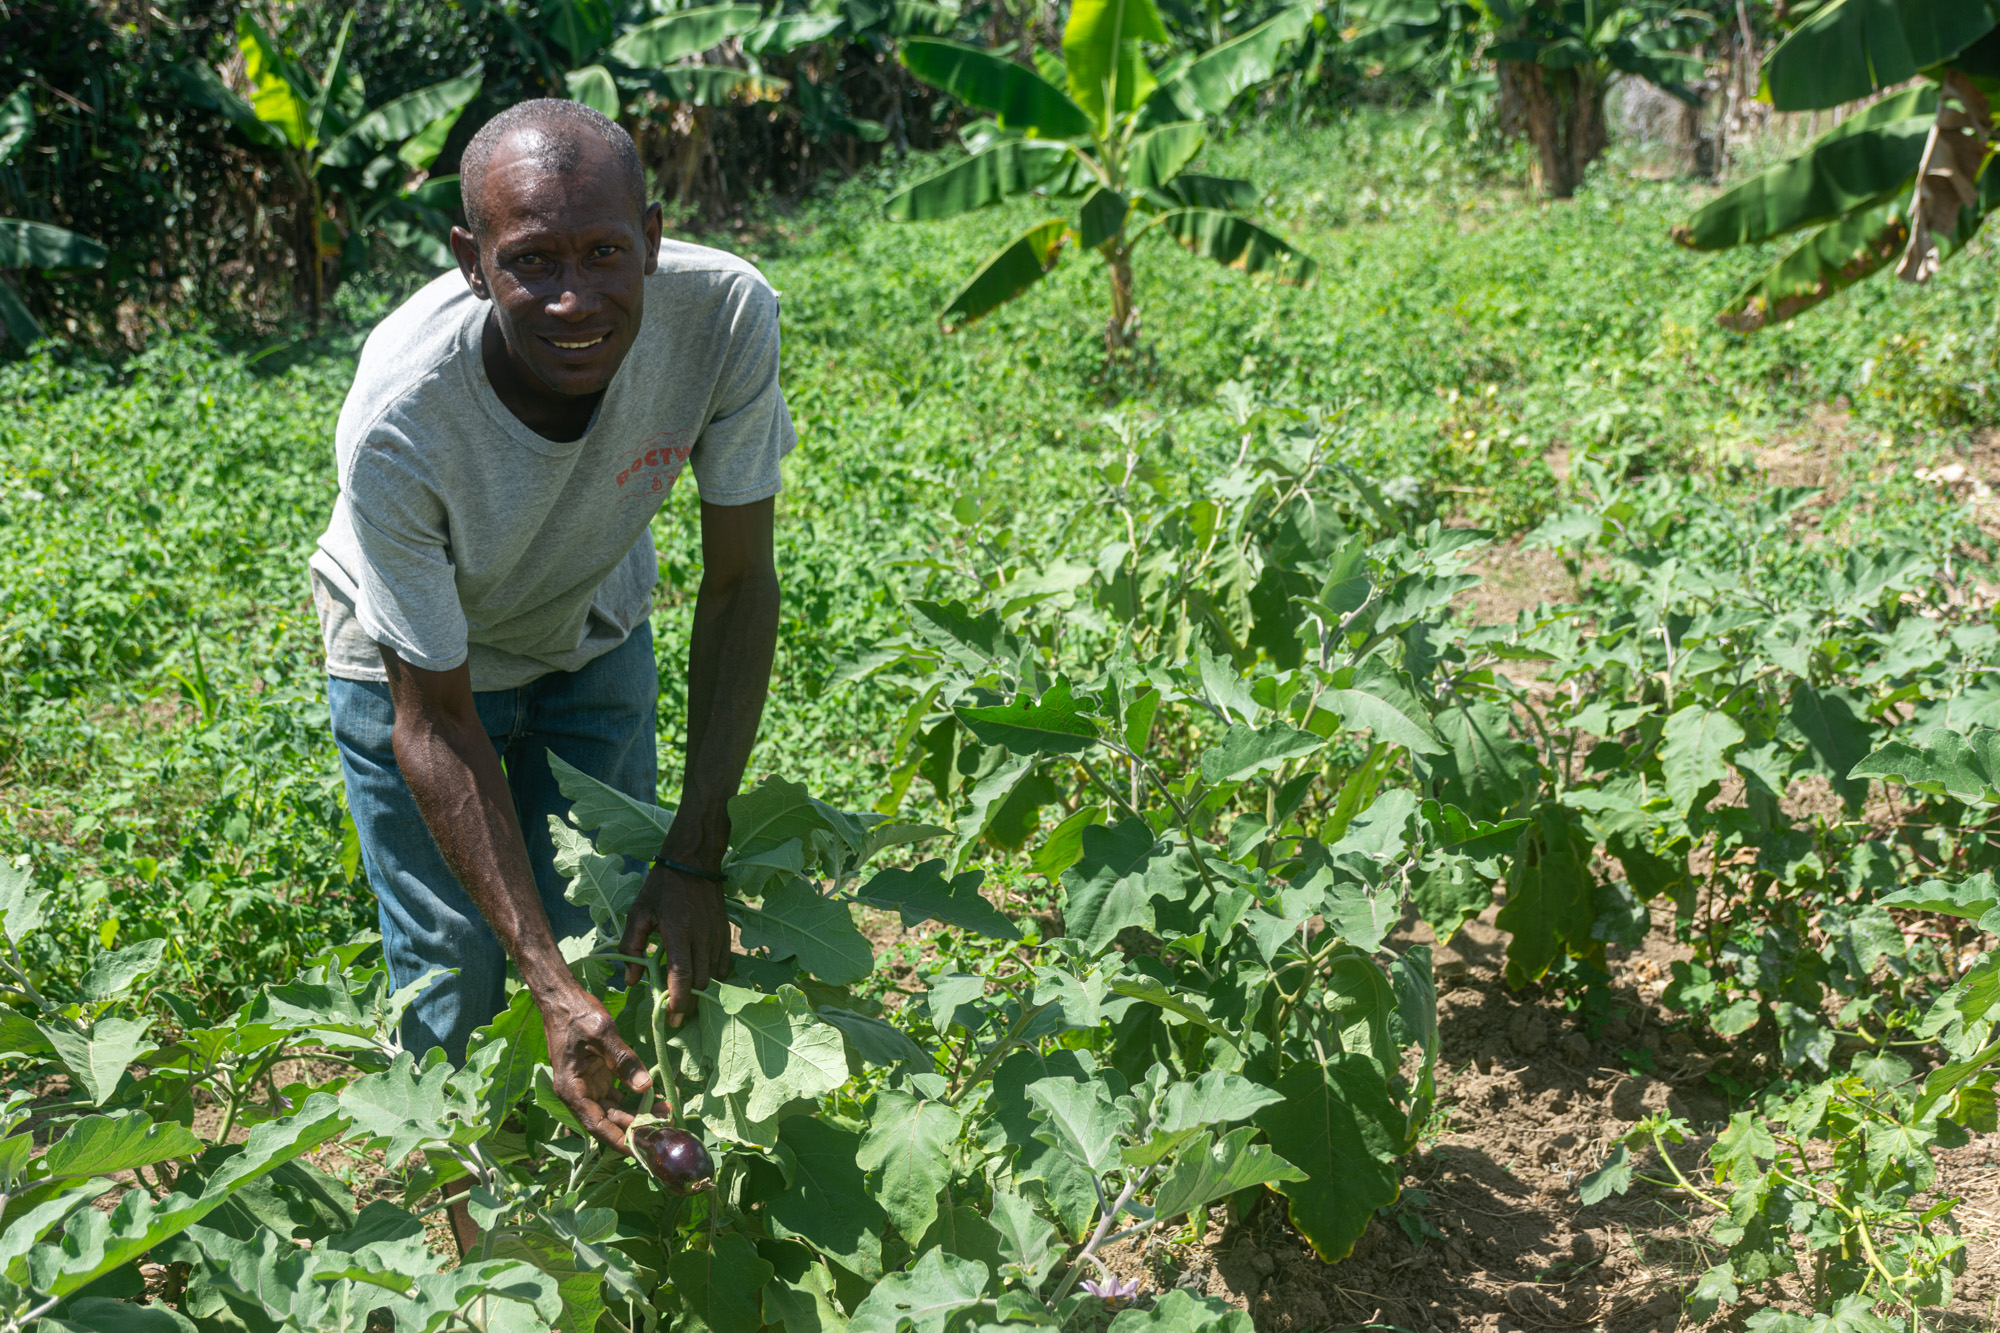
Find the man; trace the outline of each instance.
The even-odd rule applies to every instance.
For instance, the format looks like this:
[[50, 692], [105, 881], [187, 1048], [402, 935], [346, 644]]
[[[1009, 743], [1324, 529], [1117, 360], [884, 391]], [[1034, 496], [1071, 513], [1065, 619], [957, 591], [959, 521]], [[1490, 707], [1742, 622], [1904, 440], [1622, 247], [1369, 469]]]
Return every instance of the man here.
[[550, 773], [547, 751], [638, 799], [656, 800], [656, 674], [648, 618], [657, 569], [647, 526], [686, 465], [699, 480], [703, 573], [687, 655], [688, 737], [679, 810], [629, 918], [622, 949], [640, 956], [660, 934], [674, 1023], [693, 1009], [694, 993], [728, 971], [729, 931], [718, 875], [730, 833], [726, 804], [739, 786], [766, 697], [779, 611], [771, 526], [781, 458], [796, 441], [779, 386], [777, 296], [750, 265], [719, 251], [661, 240], [661, 208], [647, 201], [632, 140], [605, 116], [568, 101], [517, 104], [481, 129], [462, 158], [462, 192], [468, 224], [450, 237], [460, 270], [426, 285], [370, 335], [337, 426], [339, 500], [310, 566], [328, 663], [331, 717], [393, 981], [401, 987], [433, 969], [456, 970], [423, 990], [403, 1020], [403, 1045], [463, 1060], [469, 1035], [501, 1009], [509, 957], [542, 1012], [557, 1092], [592, 1135], [619, 1151], [632, 1116], [612, 1103], [651, 1081], [600, 1002], [574, 981], [557, 943], [591, 927], [555, 872], [548, 818], [568, 811]]

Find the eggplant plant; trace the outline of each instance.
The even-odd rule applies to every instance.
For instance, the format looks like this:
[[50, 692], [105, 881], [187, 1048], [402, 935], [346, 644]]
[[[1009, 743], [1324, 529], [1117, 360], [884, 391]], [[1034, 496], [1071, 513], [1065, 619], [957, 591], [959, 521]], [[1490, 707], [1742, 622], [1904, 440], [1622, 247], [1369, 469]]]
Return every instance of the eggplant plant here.
[[476, 97], [483, 81], [480, 66], [370, 108], [365, 88], [346, 57], [354, 17], [351, 11], [341, 25], [323, 72], [317, 73], [248, 13], [237, 15], [236, 30], [250, 96], [238, 96], [214, 69], [197, 63], [181, 67], [182, 82], [190, 99], [223, 115], [254, 147], [278, 156], [299, 198], [296, 252], [307, 279], [311, 318], [317, 323], [332, 286], [365, 263], [367, 237], [379, 233], [398, 246], [414, 246], [440, 267], [451, 262], [444, 238], [458, 200], [457, 177], [424, 178], [463, 109]]
[[[101, 268], [108, 254], [102, 245], [60, 227], [24, 219], [0, 218], [0, 269], [30, 269], [35, 270]], [[5, 165], [25, 147], [33, 132], [35, 120], [30, 84], [23, 83], [0, 104], [0, 167]], [[24, 348], [41, 339], [42, 329], [20, 298], [6, 282], [0, 280], [0, 327], [17, 347]]]
[[1310, 282], [1315, 264], [1286, 240], [1245, 217], [1260, 198], [1252, 182], [1188, 171], [1207, 136], [1207, 121], [1221, 115], [1238, 95], [1270, 79], [1280, 51], [1311, 23], [1311, 9], [1297, 5], [1197, 57], [1181, 56], [1151, 66], [1141, 47], [1169, 40], [1152, 0], [1078, 0], [1065, 26], [1061, 57], [1037, 51], [1034, 67], [960, 42], [914, 38], [903, 43], [899, 59], [917, 78], [992, 116], [968, 134], [971, 156], [896, 192], [886, 203], [887, 216], [898, 221], [940, 221], [1029, 193], [1078, 201], [1077, 213], [1037, 222], [988, 258], [948, 301], [938, 317], [947, 330], [962, 327], [1025, 292], [1054, 268], [1066, 240], [1099, 254], [1109, 273], [1111, 308], [1105, 335], [1108, 355], [1129, 351], [1139, 335], [1133, 256], [1137, 244], [1156, 230], [1221, 264], [1299, 284]]

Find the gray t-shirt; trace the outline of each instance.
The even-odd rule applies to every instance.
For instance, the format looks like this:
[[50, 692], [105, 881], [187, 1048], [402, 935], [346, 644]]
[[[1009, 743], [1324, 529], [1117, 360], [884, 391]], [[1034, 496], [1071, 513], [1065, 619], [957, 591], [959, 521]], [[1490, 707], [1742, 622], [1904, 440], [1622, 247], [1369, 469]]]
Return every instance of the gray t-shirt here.
[[714, 249], [664, 240], [657, 272], [646, 279], [642, 328], [581, 439], [558, 444], [531, 431], [499, 401], [484, 371], [480, 344], [488, 310], [455, 271], [435, 279], [384, 320], [368, 338], [336, 428], [339, 499], [309, 564], [330, 675], [353, 680], [385, 680], [378, 644], [419, 668], [444, 671], [468, 660], [474, 690], [512, 689], [552, 670], [575, 670], [621, 643], [648, 614], [658, 571], [648, 525], [688, 465], [706, 503], [742, 506], [780, 491], [780, 460], [797, 441], [779, 386], [778, 296], [750, 263]]

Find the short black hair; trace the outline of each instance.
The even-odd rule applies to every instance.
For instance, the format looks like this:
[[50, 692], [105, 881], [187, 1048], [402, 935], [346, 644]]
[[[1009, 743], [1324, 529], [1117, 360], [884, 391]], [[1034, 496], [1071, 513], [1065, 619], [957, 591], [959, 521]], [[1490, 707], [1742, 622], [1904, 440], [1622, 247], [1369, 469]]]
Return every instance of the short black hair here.
[[560, 99], [536, 99], [513, 104], [480, 127], [460, 157], [461, 203], [473, 236], [482, 236], [487, 220], [483, 196], [484, 179], [495, 149], [517, 131], [533, 131], [541, 142], [530, 151], [549, 169], [559, 173], [574, 170], [582, 158], [581, 134], [590, 134], [610, 148], [618, 171], [626, 180], [636, 213], [643, 218], [646, 206], [644, 175], [637, 149], [630, 135], [617, 123], [582, 103]]

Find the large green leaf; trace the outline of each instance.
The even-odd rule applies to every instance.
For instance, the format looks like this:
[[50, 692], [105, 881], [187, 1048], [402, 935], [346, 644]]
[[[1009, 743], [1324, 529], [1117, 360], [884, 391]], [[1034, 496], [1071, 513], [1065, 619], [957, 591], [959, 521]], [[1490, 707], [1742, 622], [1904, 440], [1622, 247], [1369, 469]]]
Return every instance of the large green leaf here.
[[32, 84], [24, 81], [4, 101], [0, 101], [0, 166], [9, 161], [27, 141], [33, 131], [35, 119], [32, 97]]
[[1161, 198], [1177, 206], [1240, 212], [1256, 207], [1260, 196], [1253, 182], [1246, 179], [1214, 176], [1183, 171], [1160, 187], [1158, 192]]
[[1509, 872], [1507, 900], [1495, 922], [1509, 933], [1505, 976], [1517, 988], [1542, 977], [1562, 952], [1581, 953], [1599, 947], [1591, 935], [1597, 916], [1593, 878], [1589, 868], [1592, 850], [1561, 807], [1538, 808]]
[[[1888, 195], [1903, 192], [1917, 169], [1934, 120], [1936, 89], [1913, 89], [1881, 105], [1909, 105], [1905, 115], [1857, 132], [1845, 127], [1793, 158], [1746, 181], [1707, 204], [1672, 232], [1675, 241], [1694, 250], [1716, 250], [1769, 239], [1801, 228], [1818, 225], [1876, 203]], [[1920, 110], [1924, 92], [1930, 92], [1930, 111]]]
[[759, 57], [786, 53], [834, 35], [848, 20], [841, 14], [793, 13], [777, 15], [762, 22], [744, 36], [743, 45], [745, 51]]
[[811, 975], [832, 985], [845, 985], [865, 979], [874, 968], [873, 950], [855, 925], [848, 906], [820, 894], [807, 880], [794, 876], [782, 877], [764, 893], [759, 906], [737, 905], [744, 948], [768, 948], [774, 959], [796, 958]]
[[59, 227], [16, 219], [0, 219], [0, 268], [22, 268], [45, 269], [101, 267], [109, 253], [102, 245]]
[[1295, 250], [1288, 242], [1241, 217], [1213, 208], [1186, 208], [1163, 213], [1157, 221], [1187, 250], [1249, 273], [1274, 273], [1280, 281], [1307, 286], [1316, 275], [1316, 261]]
[[1034, 1135], [1084, 1170], [1098, 1177], [1120, 1165], [1119, 1135], [1131, 1119], [1129, 1110], [1114, 1102], [1104, 1084], [1096, 1080], [1080, 1082], [1054, 1075], [1029, 1085], [1025, 1091], [1040, 1121]]
[[1059, 679], [1038, 700], [1020, 694], [1008, 705], [958, 708], [955, 713], [984, 744], [1004, 746], [1015, 754], [1076, 754], [1090, 750], [1099, 742], [1098, 730], [1092, 715], [1073, 696], [1068, 681]]
[[0, 281], [0, 327], [17, 346], [25, 348], [40, 340], [42, 328], [6, 281]]
[[463, 75], [423, 87], [388, 102], [365, 115], [337, 139], [321, 155], [322, 163], [339, 168], [363, 165], [382, 150], [424, 132], [440, 121], [452, 122], [477, 95], [483, 83], [482, 67], [476, 64]]
[[1060, 876], [1063, 887], [1062, 907], [1066, 932], [1093, 953], [1108, 947], [1121, 931], [1134, 925], [1150, 929], [1155, 921], [1146, 874], [1153, 860], [1165, 860], [1169, 853], [1146, 822], [1133, 816], [1112, 827], [1090, 826], [1082, 830], [1080, 859]]
[[228, 87], [216, 71], [198, 62], [189, 62], [174, 68], [173, 75], [182, 95], [194, 105], [218, 112], [252, 143], [261, 147], [280, 148], [287, 142], [282, 133], [259, 118], [255, 109]]
[[2000, 907], [2000, 891], [1991, 872], [1982, 872], [1961, 881], [1928, 880], [1893, 892], [1876, 901], [1883, 907], [1896, 906], [1918, 911], [1941, 913], [1977, 921]]
[[185, 1128], [175, 1123], [156, 1123], [143, 1111], [129, 1111], [111, 1115], [93, 1115], [73, 1122], [25, 1172], [26, 1180], [37, 1186], [64, 1179], [111, 1174], [175, 1158], [199, 1155], [203, 1143]]
[[1019, 296], [1053, 269], [1069, 227], [1062, 218], [1054, 218], [1032, 226], [986, 260], [939, 313], [940, 324], [949, 332], [961, 329], [1008, 301]]
[[1288, 1199], [1290, 1220], [1324, 1261], [1336, 1262], [1350, 1252], [1378, 1208], [1393, 1202], [1401, 1190], [1396, 1160], [1403, 1149], [1404, 1116], [1389, 1099], [1381, 1071], [1369, 1057], [1338, 1052], [1322, 1066], [1309, 1060], [1293, 1066], [1273, 1086], [1284, 1100], [1263, 1108], [1255, 1117], [1277, 1154], [1306, 1173], [1304, 1181], [1282, 1181], [1273, 1187]]
[[1119, 235], [1125, 226], [1130, 209], [1130, 200], [1120, 192], [1100, 185], [1086, 198], [1079, 211], [1078, 242], [1084, 249], [1096, 249]]
[[1219, 742], [1201, 755], [1200, 764], [1201, 776], [1212, 785], [1235, 781], [1257, 773], [1275, 770], [1289, 759], [1312, 753], [1326, 744], [1323, 738], [1281, 722], [1275, 722], [1258, 727], [1233, 722]]
[[623, 64], [636, 68], [657, 70], [718, 45], [727, 38], [750, 32], [762, 19], [761, 9], [752, 5], [714, 5], [673, 12], [631, 28], [610, 45], [609, 54]]
[[1989, 0], [1830, 0], [1802, 22], [1769, 54], [1763, 72], [1764, 90], [1776, 110], [1792, 112], [1825, 109], [1858, 100], [1916, 76], [1920, 70], [1952, 57], [1991, 30], [1999, 17]]
[[239, 13], [236, 20], [237, 44], [245, 62], [244, 75], [253, 89], [249, 103], [257, 118], [295, 148], [311, 148], [310, 89], [255, 18], [247, 13]]
[[75, 1080], [95, 1105], [102, 1105], [116, 1092], [130, 1064], [152, 1046], [147, 1036], [153, 1019], [114, 1016], [101, 1019], [84, 1035], [65, 1023], [41, 1023], [40, 1030]]
[[1178, 175], [1200, 150], [1205, 140], [1205, 130], [1201, 124], [1191, 121], [1161, 126], [1135, 135], [1129, 147], [1127, 185], [1130, 191], [1158, 190]]
[[592, 65], [564, 73], [565, 83], [570, 99], [589, 107], [612, 119], [616, 119], [620, 113], [622, 98], [616, 83], [609, 71], [603, 65]]
[[1724, 752], [1746, 739], [1742, 727], [1726, 713], [1692, 703], [1678, 711], [1666, 722], [1661, 749], [1661, 761], [1667, 792], [1676, 812], [1684, 817], [1691, 813], [1703, 789], [1720, 784], [1729, 769]]
[[1218, 1142], [1205, 1133], [1190, 1144], [1158, 1187], [1153, 1204], [1156, 1217], [1171, 1217], [1189, 1213], [1223, 1197], [1253, 1186], [1307, 1180], [1307, 1174], [1277, 1155], [1268, 1145], [1251, 1143], [1260, 1130], [1247, 1126], [1228, 1132]]
[[420, 1068], [412, 1052], [400, 1053], [388, 1069], [356, 1080], [340, 1093], [340, 1109], [352, 1118], [356, 1131], [384, 1144], [384, 1166], [391, 1169], [422, 1145], [449, 1140], [469, 1105], [455, 1104], [445, 1088], [453, 1073], [452, 1065], [441, 1058], [442, 1053]]
[[1046, 182], [1073, 153], [1067, 145], [1047, 140], [1012, 140], [996, 144], [897, 192], [884, 204], [887, 217], [900, 221], [925, 221], [956, 216], [1029, 191]]
[[792, 1160], [792, 1186], [766, 1204], [767, 1214], [781, 1234], [798, 1238], [863, 1277], [873, 1279], [881, 1276], [881, 1237], [889, 1218], [870, 1193], [858, 1161], [860, 1135], [814, 1116], [793, 1116], [782, 1123], [778, 1142]]
[[1908, 785], [1933, 796], [1947, 795], [1969, 803], [2000, 803], [2000, 730], [1976, 725], [1963, 736], [1942, 729], [1921, 740], [1892, 739], [1853, 767], [1849, 776], [1856, 778], [1873, 777]]
[[604, 855], [623, 856], [649, 861], [656, 857], [673, 820], [674, 811], [637, 800], [570, 765], [551, 750], [548, 754], [549, 766], [563, 795], [572, 802], [569, 818], [581, 829], [595, 832], [594, 844]]
[[1908, 240], [1908, 200], [1897, 195], [1872, 208], [1861, 210], [1822, 228], [1743, 289], [1716, 317], [1719, 325], [1747, 333], [1791, 319], [1895, 261]]
[[1170, 40], [1152, 0], [1075, 0], [1061, 42], [1072, 100], [1097, 122], [1100, 134], [1108, 134], [1113, 117], [1140, 107], [1157, 85], [1138, 48], [1141, 41], [1163, 43]]
[[1308, 4], [1294, 4], [1241, 35], [1216, 46], [1195, 59], [1166, 86], [1179, 102], [1212, 117], [1223, 114], [1238, 95], [1271, 79], [1282, 47], [1304, 34], [1311, 25], [1314, 8]]
[[794, 839], [808, 845], [816, 832], [836, 832], [826, 816], [828, 808], [810, 796], [803, 784], [773, 777], [753, 789], [739, 793], [728, 802], [732, 851], [738, 858], [775, 849]]
[[888, 1275], [854, 1310], [848, 1333], [898, 1333], [907, 1328], [913, 1333], [946, 1333], [956, 1315], [982, 1299], [990, 1270], [983, 1262], [945, 1253], [940, 1247], [927, 1251], [909, 1271]]
[[626, 916], [643, 882], [643, 876], [627, 871], [625, 857], [599, 855], [584, 836], [552, 815], [548, 818], [556, 870], [572, 879], [564, 894], [570, 902], [586, 906], [599, 930], [606, 938], [620, 937]]
[[961, 1116], [949, 1106], [885, 1088], [876, 1094], [874, 1107], [857, 1156], [857, 1164], [876, 1177], [875, 1197], [905, 1237], [922, 1237], [937, 1216], [939, 1195], [951, 1178], [951, 1154], [961, 1129]]
[[92, 1001], [104, 1001], [119, 997], [161, 966], [167, 943], [163, 937], [139, 942], [121, 949], [104, 951], [94, 957], [82, 983], [85, 996]]
[[1063, 92], [1027, 66], [960, 43], [927, 38], [912, 38], [902, 44], [898, 58], [920, 80], [946, 91], [965, 104], [996, 113], [1002, 128], [1019, 130], [1031, 137], [1062, 139], [1090, 134], [1092, 120]]
[[676, 1293], [713, 1333], [757, 1333], [764, 1324], [760, 1292], [774, 1274], [774, 1267], [758, 1255], [751, 1239], [730, 1231], [716, 1237], [712, 1251], [686, 1247], [674, 1254], [667, 1267]]
[[252, 1128], [242, 1151], [207, 1181], [199, 1197], [177, 1192], [157, 1200], [142, 1190], [129, 1190], [110, 1213], [87, 1209], [71, 1218], [60, 1244], [37, 1245], [26, 1254], [25, 1275], [19, 1258], [7, 1265], [6, 1276], [17, 1283], [26, 1275], [40, 1289], [56, 1296], [67, 1296], [187, 1229], [224, 1203], [236, 1190], [336, 1137], [348, 1124], [332, 1097], [316, 1093], [294, 1115]]
[[931, 919], [992, 938], [1011, 940], [1019, 938], [1019, 932], [1010, 921], [978, 892], [985, 874], [973, 870], [948, 879], [946, 861], [935, 857], [909, 869], [891, 868], [878, 872], [857, 894], [857, 898], [871, 905], [898, 911], [906, 929]]
[[[793, 1101], [816, 1099], [842, 1086], [848, 1078], [844, 1041], [839, 1031], [816, 1015], [800, 990], [790, 985], [781, 986], [773, 996], [718, 983], [716, 1005], [725, 1020], [716, 1026], [712, 1050], [714, 1072], [707, 1091], [715, 1096], [747, 1095], [745, 1111], [753, 1121], [768, 1120]], [[709, 1019], [704, 1018], [704, 1040], [708, 1040]]]
[[1156, 1298], [1149, 1310], [1129, 1307], [1119, 1312], [1110, 1323], [1108, 1333], [1252, 1333], [1254, 1326], [1250, 1313], [1235, 1308], [1219, 1297], [1194, 1295], [1185, 1288], [1177, 1287]]
[[1873, 730], [1865, 719], [1870, 701], [1858, 692], [1836, 686], [1817, 690], [1802, 680], [1796, 686], [1787, 716], [1804, 738], [1816, 771], [1827, 778], [1851, 814], [1858, 814], [1867, 792], [1867, 781], [1848, 777], [1854, 767], [1868, 757], [1874, 739]]

